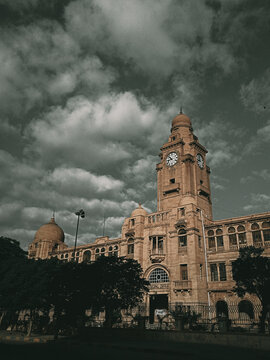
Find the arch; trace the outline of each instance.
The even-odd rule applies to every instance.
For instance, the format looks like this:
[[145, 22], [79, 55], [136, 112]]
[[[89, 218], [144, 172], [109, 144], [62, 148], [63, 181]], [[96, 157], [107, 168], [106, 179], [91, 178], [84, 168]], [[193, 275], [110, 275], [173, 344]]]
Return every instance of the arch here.
[[130, 254], [134, 254], [134, 238], [129, 238], [127, 242], [127, 253]]
[[110, 258], [113, 254], [113, 247], [111, 246], [110, 245], [108, 251], [108, 255]]
[[251, 230], [258, 230], [259, 228], [259, 227], [258, 223], [253, 223], [251, 226]]
[[241, 232], [245, 231], [245, 226], [241, 225], [240, 224], [237, 228], [238, 233], [239, 232]]
[[223, 230], [219, 228], [219, 229], [216, 230], [216, 235], [222, 235], [223, 234]]
[[216, 303], [216, 313], [217, 317], [227, 317], [228, 319], [228, 306], [226, 301], [222, 300], [218, 300]]
[[187, 245], [187, 232], [186, 230], [182, 228], [182, 230], [181, 228], [178, 232], [179, 246], [180, 247], [186, 247]]
[[85, 252], [84, 250], [83, 257], [83, 262], [90, 262], [91, 258], [91, 252], [90, 250], [86, 250]]
[[214, 236], [214, 231], [213, 230], [209, 230], [208, 232], [208, 236]]
[[228, 228], [228, 233], [235, 233], [235, 228], [231, 226], [231, 227]]
[[159, 267], [158, 267], [151, 271], [151, 272], [148, 279], [150, 283], [160, 283], [169, 282], [169, 278], [168, 274], [163, 268]]
[[248, 315], [249, 319], [254, 319], [254, 313], [253, 304], [248, 300], [241, 300], [238, 305], [238, 308], [239, 316], [242, 317], [241, 313], [242, 314]]
[[99, 253], [99, 249], [98, 247], [95, 251], [96, 255], [97, 254]]

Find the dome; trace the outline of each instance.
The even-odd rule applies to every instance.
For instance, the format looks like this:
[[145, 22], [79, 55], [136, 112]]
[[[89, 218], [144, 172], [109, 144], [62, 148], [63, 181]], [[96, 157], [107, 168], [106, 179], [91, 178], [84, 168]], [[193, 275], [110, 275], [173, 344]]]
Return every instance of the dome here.
[[138, 215], [143, 216], [144, 216], [148, 215], [147, 211], [143, 208], [142, 207], [140, 203], [138, 207], [139, 208], [137, 208], [131, 213], [131, 217], [140, 216]]
[[189, 117], [181, 112], [181, 113], [174, 117], [173, 121], [172, 122], [172, 128], [180, 126], [190, 127], [191, 126], [191, 122]]
[[34, 241], [47, 240], [47, 241], [60, 242], [64, 242], [64, 237], [65, 239], [64, 233], [61, 227], [58, 226], [55, 222], [54, 218], [51, 218], [50, 222], [41, 226], [37, 231], [35, 235]]

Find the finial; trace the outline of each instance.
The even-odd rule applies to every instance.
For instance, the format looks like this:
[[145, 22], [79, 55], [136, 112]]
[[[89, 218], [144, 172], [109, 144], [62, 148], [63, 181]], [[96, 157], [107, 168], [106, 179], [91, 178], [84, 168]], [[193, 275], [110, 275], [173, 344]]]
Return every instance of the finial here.
[[183, 114], [182, 110], [182, 106], [180, 106], [180, 113], [178, 114]]

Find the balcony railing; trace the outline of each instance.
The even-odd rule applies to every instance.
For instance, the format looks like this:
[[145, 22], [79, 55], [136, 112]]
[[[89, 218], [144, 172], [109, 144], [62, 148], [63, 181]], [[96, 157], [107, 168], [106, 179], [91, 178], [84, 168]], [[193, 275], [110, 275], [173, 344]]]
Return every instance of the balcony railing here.
[[176, 290], [187, 290], [192, 288], [192, 281], [190, 280], [181, 280], [177, 281], [174, 281], [174, 286]]

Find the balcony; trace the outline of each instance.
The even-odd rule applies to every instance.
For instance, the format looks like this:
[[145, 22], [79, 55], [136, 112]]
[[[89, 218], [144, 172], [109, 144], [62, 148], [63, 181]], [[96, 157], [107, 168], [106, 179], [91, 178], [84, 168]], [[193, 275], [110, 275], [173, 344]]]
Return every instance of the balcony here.
[[164, 255], [163, 250], [159, 249], [161, 250], [152, 250], [150, 253], [150, 259], [152, 263], [158, 263], [162, 262], [165, 258], [165, 253]]
[[188, 290], [192, 289], [192, 281], [190, 280], [182, 280], [178, 281], [174, 281], [174, 287], [175, 289], [180, 291], [183, 290]]

